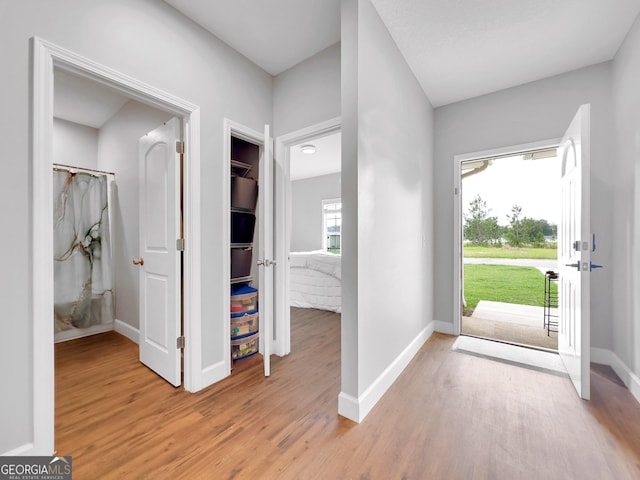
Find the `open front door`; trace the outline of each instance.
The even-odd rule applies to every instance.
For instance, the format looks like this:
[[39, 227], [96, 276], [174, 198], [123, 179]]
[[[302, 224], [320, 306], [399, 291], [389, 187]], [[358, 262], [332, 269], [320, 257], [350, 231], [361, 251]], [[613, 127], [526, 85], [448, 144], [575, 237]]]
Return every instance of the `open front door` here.
[[181, 350], [176, 343], [181, 334], [181, 253], [177, 248], [176, 242], [180, 235], [180, 156], [177, 152], [176, 142], [180, 140], [180, 120], [174, 118], [142, 137], [139, 142], [139, 258], [132, 260], [139, 267], [139, 305], [140, 339], [139, 343], [140, 361], [176, 387], [181, 384]]
[[558, 350], [574, 385], [581, 398], [590, 399], [590, 257], [591, 247], [590, 216], [590, 105], [582, 105], [570, 125], [561, 143], [559, 153], [562, 160], [561, 183], [561, 220], [558, 232], [558, 250], [560, 275], [559, 284], [559, 301], [560, 313], [558, 333]]
[[271, 347], [273, 336], [273, 277], [275, 261], [273, 261], [273, 192], [272, 188], [273, 166], [273, 155], [272, 151], [269, 125], [265, 125], [263, 153], [259, 169], [260, 187], [258, 205], [259, 216], [258, 220], [259, 236], [260, 240], [258, 256], [259, 274], [259, 324], [261, 349], [264, 360], [264, 376], [270, 376], [270, 363]]

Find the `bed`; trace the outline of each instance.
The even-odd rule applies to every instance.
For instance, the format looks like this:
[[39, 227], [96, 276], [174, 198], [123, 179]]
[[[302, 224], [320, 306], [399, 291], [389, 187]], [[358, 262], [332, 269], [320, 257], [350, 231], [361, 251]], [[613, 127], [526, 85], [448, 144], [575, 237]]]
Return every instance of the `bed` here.
[[341, 278], [341, 256], [320, 251], [313, 251], [309, 252], [290, 252], [290, 306], [304, 308], [313, 308], [341, 313], [341, 293], [342, 289]]

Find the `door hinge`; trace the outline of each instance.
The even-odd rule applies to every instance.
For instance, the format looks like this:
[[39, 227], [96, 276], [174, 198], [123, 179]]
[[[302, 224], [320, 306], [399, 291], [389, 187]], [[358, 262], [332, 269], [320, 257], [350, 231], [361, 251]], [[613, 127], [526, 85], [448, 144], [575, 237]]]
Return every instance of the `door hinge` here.
[[176, 348], [179, 349], [184, 349], [185, 347], [185, 337], [183, 336], [179, 336], [181, 337], [177, 337]]
[[184, 154], [185, 152], [185, 145], [183, 141], [176, 141], [176, 153], [180, 154]]
[[459, 195], [459, 189], [458, 187], [454, 187], [454, 195]]
[[176, 241], [176, 247], [177, 251], [184, 251], [185, 247], [185, 243], [184, 238], [178, 238]]

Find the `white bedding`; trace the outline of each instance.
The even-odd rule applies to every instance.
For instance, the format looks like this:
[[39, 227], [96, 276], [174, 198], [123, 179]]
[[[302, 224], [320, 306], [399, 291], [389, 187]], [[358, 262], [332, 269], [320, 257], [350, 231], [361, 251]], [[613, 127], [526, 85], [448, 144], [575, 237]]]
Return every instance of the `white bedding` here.
[[295, 307], [308, 308], [314, 308], [341, 313], [341, 255], [329, 254], [319, 250], [311, 252], [291, 252], [290, 257], [290, 305]]

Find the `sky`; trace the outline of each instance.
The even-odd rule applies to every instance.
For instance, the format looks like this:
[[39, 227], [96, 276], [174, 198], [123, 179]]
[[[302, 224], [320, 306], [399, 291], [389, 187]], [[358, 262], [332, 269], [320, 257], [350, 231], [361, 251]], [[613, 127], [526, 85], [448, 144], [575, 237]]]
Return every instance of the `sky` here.
[[467, 214], [469, 210], [469, 204], [478, 193], [490, 209], [489, 216], [497, 216], [499, 225], [509, 225], [507, 215], [511, 215], [511, 208], [515, 203], [522, 207], [521, 217], [527, 217], [539, 220], [544, 219], [551, 223], [558, 223], [560, 216], [560, 160], [556, 157], [537, 160], [522, 160], [521, 156], [497, 159], [484, 171], [466, 178], [462, 180], [462, 203], [463, 213]]

